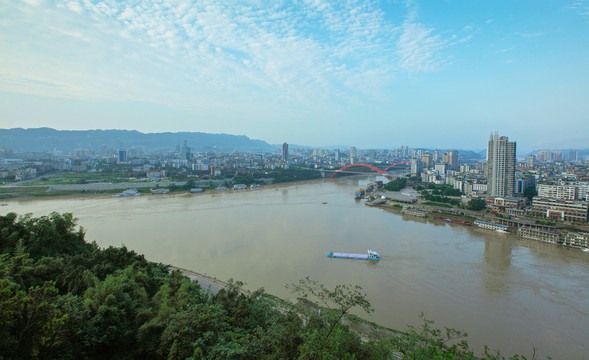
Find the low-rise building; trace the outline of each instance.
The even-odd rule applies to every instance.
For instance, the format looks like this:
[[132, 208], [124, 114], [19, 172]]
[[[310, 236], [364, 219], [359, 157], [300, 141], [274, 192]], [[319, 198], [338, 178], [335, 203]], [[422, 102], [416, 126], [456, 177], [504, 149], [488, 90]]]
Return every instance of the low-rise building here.
[[507, 209], [522, 209], [526, 206], [526, 202], [524, 198], [502, 197], [495, 197], [493, 198], [487, 198], [487, 206], [499, 210], [504, 211]]
[[538, 184], [537, 187], [538, 196], [544, 198], [548, 198], [564, 200], [578, 200], [578, 186], [572, 185], [556, 185], [542, 184]]
[[528, 215], [532, 216], [541, 217], [570, 222], [580, 222], [582, 223], [587, 222], [589, 213], [588, 201], [561, 200], [549, 198], [543, 198], [538, 196], [533, 198], [533, 202], [532, 207], [528, 211]]
[[523, 226], [518, 228], [518, 236], [528, 239], [540, 241], [547, 242], [555, 244], [562, 244], [562, 234], [556, 232], [543, 229], [535, 227]]
[[589, 248], [589, 233], [579, 233], [569, 232], [565, 234], [564, 235], [562, 240], [563, 244], [568, 246], [582, 248]]

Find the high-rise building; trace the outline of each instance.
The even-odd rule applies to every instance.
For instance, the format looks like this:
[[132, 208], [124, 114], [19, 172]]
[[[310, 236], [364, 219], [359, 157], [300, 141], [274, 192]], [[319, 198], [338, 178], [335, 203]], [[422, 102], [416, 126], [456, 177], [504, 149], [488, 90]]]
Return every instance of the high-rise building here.
[[508, 142], [508, 137], [502, 136], [500, 138], [496, 131], [495, 134], [491, 134], [489, 139], [487, 157], [488, 193], [492, 196], [510, 197], [514, 195], [515, 181], [516, 153], [516, 142]]
[[191, 148], [187, 146], [187, 140], [183, 140], [183, 145], [181, 149], [181, 155], [183, 160], [190, 160], [192, 155], [191, 154]]
[[284, 162], [287, 162], [288, 160], [288, 145], [285, 141], [282, 146], [282, 158]]
[[448, 164], [450, 169], [455, 170], [459, 169], [458, 152], [458, 151], [452, 149], [450, 150], [444, 154], [443, 161], [447, 164]]
[[351, 147], [350, 150], [350, 164], [354, 164], [357, 163], [357, 151], [356, 147]]
[[421, 159], [417, 158], [412, 158], [411, 161], [411, 176], [420, 176], [422, 169], [422, 164]]
[[421, 156], [421, 159], [422, 165], [424, 169], [428, 169], [431, 168], [432, 164], [431, 158], [429, 153], [427, 152]]
[[526, 159], [526, 165], [529, 167], [533, 167], [535, 164], [536, 159], [534, 155], [528, 155]]
[[121, 163], [126, 163], [127, 161], [127, 151], [124, 149], [120, 149], [118, 153], [118, 162]]

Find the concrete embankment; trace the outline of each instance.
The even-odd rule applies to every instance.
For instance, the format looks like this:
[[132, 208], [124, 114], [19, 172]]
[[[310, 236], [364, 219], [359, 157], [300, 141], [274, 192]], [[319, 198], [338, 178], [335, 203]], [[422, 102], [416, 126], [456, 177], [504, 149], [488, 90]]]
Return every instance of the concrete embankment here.
[[176, 270], [180, 271], [183, 275], [187, 277], [193, 281], [197, 281], [202, 289], [206, 290], [213, 294], [217, 294], [220, 290], [225, 288], [226, 284], [223, 282], [218, 280], [196, 272], [181, 268], [173, 266], [169, 266], [171, 270]]

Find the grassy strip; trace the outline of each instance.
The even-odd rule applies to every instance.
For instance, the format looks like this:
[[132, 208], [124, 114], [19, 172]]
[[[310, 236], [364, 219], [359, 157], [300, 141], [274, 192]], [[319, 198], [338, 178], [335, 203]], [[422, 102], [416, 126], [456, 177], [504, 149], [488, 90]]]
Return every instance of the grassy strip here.
[[73, 184], [101, 182], [108, 183], [133, 182], [141, 182], [145, 179], [131, 179], [126, 177], [124, 173], [68, 173], [66, 174], [61, 174], [40, 179], [40, 180], [33, 181], [21, 184], [20, 186], [37, 186], [60, 185], [66, 185]]
[[19, 197], [37, 197], [60, 196], [89, 193], [82, 190], [66, 190], [48, 191], [48, 187], [11, 187], [9, 188], [0, 188], [0, 199], [7, 199]]

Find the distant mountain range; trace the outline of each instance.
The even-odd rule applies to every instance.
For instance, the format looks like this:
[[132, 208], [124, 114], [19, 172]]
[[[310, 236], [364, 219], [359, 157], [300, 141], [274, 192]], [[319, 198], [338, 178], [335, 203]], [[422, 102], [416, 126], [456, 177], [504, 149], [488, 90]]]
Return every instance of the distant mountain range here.
[[[57, 130], [50, 128], [32, 128], [28, 129], [15, 128], [11, 129], [0, 129], [0, 147], [10, 147], [16, 152], [49, 152], [55, 149], [66, 152], [71, 152], [78, 149], [92, 150], [100, 153], [104, 147], [111, 149], [129, 149], [135, 147], [142, 148], [148, 152], [160, 152], [171, 151], [181, 146], [186, 139], [187, 144], [193, 151], [202, 152], [208, 151], [223, 152], [237, 151], [242, 152], [274, 152], [280, 149], [281, 145], [270, 144], [264, 141], [251, 139], [244, 135], [214, 134], [195, 132], [186, 132], [144, 133], [133, 130]], [[465, 150], [457, 149], [460, 159], [481, 160], [486, 159], [486, 150]], [[555, 149], [551, 151], [562, 151], [564, 157], [568, 158], [569, 151], [574, 149]], [[579, 156], [589, 155], [589, 149], [577, 149]], [[291, 149], [300, 148], [313, 148], [305, 145], [288, 144]], [[349, 149], [349, 146], [343, 146], [320, 147], [324, 149]], [[535, 155], [540, 149], [517, 157], [523, 159], [528, 155]], [[436, 149], [442, 154], [448, 150]]]
[[48, 128], [36, 128], [30, 129], [15, 128], [11, 129], [0, 129], [0, 147], [10, 147], [16, 152], [22, 151], [31, 152], [43, 152], [57, 150], [68, 152], [78, 149], [89, 149], [99, 152], [104, 147], [112, 149], [142, 147], [148, 152], [173, 150], [178, 146], [182, 146], [184, 139], [192, 150], [202, 152], [206, 151], [227, 152], [235, 151], [246, 152], [272, 152], [279, 149], [278, 145], [271, 145], [264, 141], [251, 139], [244, 135], [210, 134], [197, 132], [157, 133], [142, 133], [138, 131], [120, 130], [85, 130], [81, 131], [59, 130]]

